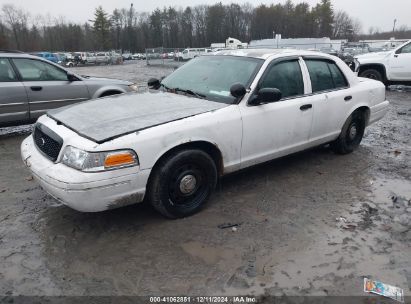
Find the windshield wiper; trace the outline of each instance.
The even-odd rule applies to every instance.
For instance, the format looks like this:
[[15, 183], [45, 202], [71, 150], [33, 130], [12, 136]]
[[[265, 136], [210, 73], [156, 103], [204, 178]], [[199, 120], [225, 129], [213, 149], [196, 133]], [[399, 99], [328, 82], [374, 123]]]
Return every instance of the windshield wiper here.
[[187, 89], [174, 88], [174, 91], [178, 92], [182, 92], [196, 97], [202, 99], [206, 98], [206, 95], [195, 92], [191, 90]]
[[189, 89], [171, 88], [167, 86], [162, 83], [160, 85], [168, 91], [175, 92], [180, 92], [191, 95], [198, 98], [203, 99], [207, 98], [206, 97], [206, 95], [195, 92]]

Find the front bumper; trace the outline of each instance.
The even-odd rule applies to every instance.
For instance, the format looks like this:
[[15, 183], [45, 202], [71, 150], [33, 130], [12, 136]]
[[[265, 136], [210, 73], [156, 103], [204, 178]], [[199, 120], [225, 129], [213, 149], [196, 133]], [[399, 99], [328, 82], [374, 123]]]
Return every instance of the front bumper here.
[[45, 191], [64, 204], [76, 210], [84, 212], [98, 212], [140, 202], [144, 199], [145, 192], [150, 170], [141, 170], [137, 167], [128, 168], [104, 172], [94, 173], [87, 173], [76, 170], [60, 163], [54, 163], [42, 155], [35, 146], [32, 135], [24, 140], [21, 146], [21, 152], [22, 158], [27, 167], [31, 170], [33, 176]]

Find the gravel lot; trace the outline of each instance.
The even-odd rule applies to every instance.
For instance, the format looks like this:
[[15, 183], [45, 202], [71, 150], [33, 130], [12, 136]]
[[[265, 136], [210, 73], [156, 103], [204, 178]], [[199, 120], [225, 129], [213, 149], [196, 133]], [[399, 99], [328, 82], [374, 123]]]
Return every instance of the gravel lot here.
[[[387, 91], [387, 95], [392, 104], [389, 114], [382, 120], [368, 129], [361, 148], [351, 155], [339, 156], [323, 147], [290, 156], [225, 177], [206, 208], [200, 213], [189, 218], [172, 221], [163, 218], [145, 204], [94, 214], [79, 213], [57, 203], [35, 183], [21, 161], [19, 149], [20, 143], [30, 133], [30, 126], [0, 129], [0, 295], [197, 295], [363, 295], [363, 277], [367, 276], [403, 288], [407, 296], [411, 293], [411, 92]], [[172, 70], [160, 67], [148, 67], [142, 62], [134, 62], [119, 66], [82, 67], [73, 69], [76, 73], [128, 79], [143, 85], [149, 77], [162, 77]], [[237, 230], [218, 228], [219, 224], [239, 224]]]

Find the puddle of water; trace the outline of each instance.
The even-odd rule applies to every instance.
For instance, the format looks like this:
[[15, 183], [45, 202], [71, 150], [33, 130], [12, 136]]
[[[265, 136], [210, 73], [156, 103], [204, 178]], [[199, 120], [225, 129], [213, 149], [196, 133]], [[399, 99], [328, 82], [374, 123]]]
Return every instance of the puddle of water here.
[[207, 245], [203, 243], [197, 242], [190, 242], [182, 244], [183, 250], [193, 257], [198, 258], [205, 262], [206, 264], [210, 265], [214, 265], [221, 261], [224, 261], [224, 263], [232, 263], [236, 261], [240, 261], [240, 255], [238, 251], [237, 252], [233, 249], [226, 248], [219, 246], [213, 246]]

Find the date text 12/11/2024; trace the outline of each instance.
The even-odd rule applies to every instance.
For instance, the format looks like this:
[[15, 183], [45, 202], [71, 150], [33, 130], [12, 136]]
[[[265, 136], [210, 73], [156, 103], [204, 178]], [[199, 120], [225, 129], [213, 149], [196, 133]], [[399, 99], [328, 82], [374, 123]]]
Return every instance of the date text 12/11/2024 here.
[[163, 297], [150, 297], [150, 303], [256, 303], [257, 301], [255, 297], [243, 296], [235, 296], [231, 297], [221, 296], [203, 296], [205, 297], [199, 296], [194, 297], [176, 296], [165, 296]]

